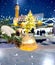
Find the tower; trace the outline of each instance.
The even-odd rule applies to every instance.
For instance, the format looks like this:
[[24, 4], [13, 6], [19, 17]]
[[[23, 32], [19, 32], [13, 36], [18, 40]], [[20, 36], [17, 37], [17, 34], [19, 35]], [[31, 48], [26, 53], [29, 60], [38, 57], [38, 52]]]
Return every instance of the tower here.
[[19, 8], [18, 4], [16, 4], [15, 9], [15, 17], [18, 18], [19, 16]]
[[13, 24], [14, 26], [18, 26], [18, 22], [19, 12], [19, 6], [20, 5], [16, 4], [15, 9], [15, 16], [13, 20]]

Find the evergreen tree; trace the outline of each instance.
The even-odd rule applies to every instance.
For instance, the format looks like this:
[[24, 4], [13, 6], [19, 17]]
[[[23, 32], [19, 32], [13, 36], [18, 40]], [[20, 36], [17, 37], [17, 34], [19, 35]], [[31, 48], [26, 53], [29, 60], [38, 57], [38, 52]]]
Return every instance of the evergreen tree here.
[[35, 27], [35, 19], [31, 11], [31, 9], [25, 19], [26, 22], [25, 29], [26, 32], [30, 32], [31, 29]]

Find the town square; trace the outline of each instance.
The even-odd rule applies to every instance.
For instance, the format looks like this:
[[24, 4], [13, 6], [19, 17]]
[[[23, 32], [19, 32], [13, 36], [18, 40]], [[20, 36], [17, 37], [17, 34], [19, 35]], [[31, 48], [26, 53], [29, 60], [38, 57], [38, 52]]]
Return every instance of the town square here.
[[55, 1], [53, 0], [44, 0], [46, 1], [40, 0], [1, 0], [0, 3], [0, 65], [55, 65]]

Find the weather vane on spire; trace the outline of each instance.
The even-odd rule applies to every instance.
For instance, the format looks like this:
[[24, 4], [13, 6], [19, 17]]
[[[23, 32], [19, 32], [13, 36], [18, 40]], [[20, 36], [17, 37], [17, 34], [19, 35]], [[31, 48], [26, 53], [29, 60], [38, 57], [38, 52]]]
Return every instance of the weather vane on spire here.
[[18, 0], [16, 0], [16, 4], [18, 5]]

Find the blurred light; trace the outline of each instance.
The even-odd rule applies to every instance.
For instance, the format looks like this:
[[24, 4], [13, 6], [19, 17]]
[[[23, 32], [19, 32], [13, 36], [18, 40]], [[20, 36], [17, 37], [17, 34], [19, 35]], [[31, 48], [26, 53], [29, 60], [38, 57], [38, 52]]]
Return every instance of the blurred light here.
[[54, 11], [55, 13], [55, 8]]
[[3, 20], [5, 18], [3, 15]]
[[1, 17], [3, 17], [2, 14]]
[[14, 0], [14, 3], [19, 5], [23, 6], [23, 5], [25, 1], [26, 0]]
[[48, 55], [44, 58], [43, 63], [42, 65], [53, 65], [54, 64], [53, 57], [54, 56]]
[[1, 59], [4, 55], [4, 53], [1, 49], [0, 51], [0, 57]]
[[27, 11], [27, 9], [24, 10]]
[[31, 58], [33, 58], [33, 55], [31, 55]]
[[16, 2], [16, 4], [20, 4], [18, 2], [18, 0]]
[[18, 56], [17, 52], [14, 56]]
[[32, 65], [34, 65], [33, 62]]
[[10, 15], [8, 18], [10, 19]]
[[51, 59], [45, 59], [43, 65], [53, 65], [53, 63]]

